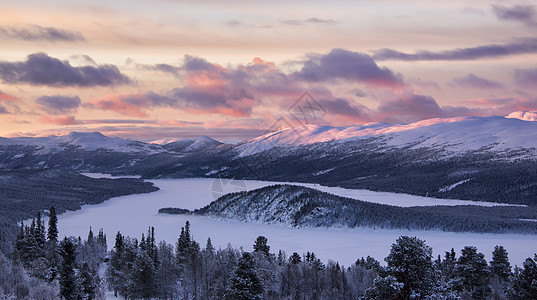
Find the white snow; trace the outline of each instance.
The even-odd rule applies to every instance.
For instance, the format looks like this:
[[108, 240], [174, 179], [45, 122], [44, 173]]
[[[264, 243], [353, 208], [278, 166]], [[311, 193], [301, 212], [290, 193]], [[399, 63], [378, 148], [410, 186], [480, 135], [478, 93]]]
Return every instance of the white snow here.
[[526, 121], [537, 121], [537, 112], [521, 111], [515, 111], [505, 117], [507, 118], [515, 118]]
[[98, 132], [73, 132], [62, 136], [34, 137], [28, 137], [4, 138], [0, 139], [0, 145], [18, 145], [39, 146], [43, 147], [40, 151], [41, 153], [45, 153], [58, 151], [68, 146], [77, 146], [83, 149], [89, 150], [106, 149], [121, 152], [137, 152], [142, 151], [152, 153], [159, 149], [152, 149], [157, 145], [152, 145], [137, 141], [115, 137], [108, 137]]
[[472, 179], [466, 179], [461, 181], [460, 181], [453, 184], [440, 189], [439, 188], [439, 192], [445, 192], [449, 191], [458, 186], [470, 181]]
[[317, 176], [325, 174], [330, 172], [334, 170], [334, 168], [330, 168], [330, 169], [318, 171], [318, 172], [313, 173], [313, 176]]
[[224, 248], [229, 243], [236, 247], [243, 247], [245, 251], [251, 251], [256, 236], [263, 235], [267, 237], [272, 251], [283, 250], [289, 255], [295, 251], [301, 253], [312, 251], [325, 262], [330, 258], [348, 266], [360, 257], [370, 255], [381, 261], [388, 255], [392, 243], [401, 235], [414, 235], [426, 240], [427, 244], [433, 248], [435, 256], [454, 247], [457, 252], [467, 245], [474, 245], [490, 260], [492, 251], [495, 245], [504, 245], [509, 252], [510, 261], [514, 264], [521, 265], [524, 259], [533, 255], [537, 248], [537, 240], [533, 235], [501, 234], [450, 233], [433, 231], [383, 230], [364, 229], [310, 228], [295, 229], [282, 226], [255, 224], [218, 220], [200, 216], [172, 215], [158, 214], [158, 209], [164, 207], [178, 207], [192, 209], [199, 208], [213, 201], [218, 195], [243, 189], [254, 189], [271, 183], [255, 181], [236, 181], [213, 179], [182, 179], [178, 180], [152, 180], [162, 190], [152, 193], [117, 197], [98, 205], [85, 206], [79, 211], [65, 213], [59, 216], [59, 234], [86, 237], [90, 226], [94, 229], [104, 228], [110, 248], [113, 244], [115, 234], [119, 231], [125, 235], [139, 238], [150, 226], [154, 226], [157, 240], [165, 240], [169, 243], [175, 243], [186, 220], [191, 222], [191, 230], [195, 239], [203, 246], [210, 236], [214, 246]]
[[[329, 141], [336, 141], [340, 142], [377, 137], [381, 148], [383, 144], [393, 147], [411, 146], [415, 148], [428, 147], [443, 150], [448, 154], [453, 153], [461, 153], [471, 150], [478, 150], [484, 147], [488, 148], [492, 151], [528, 149], [537, 147], [537, 122], [525, 122], [515, 118], [497, 117], [458, 117], [456, 118], [435, 118], [407, 124], [372, 123], [346, 127], [336, 127], [316, 125], [300, 126], [266, 134], [243, 143], [238, 146], [239, 156], [251, 155], [278, 146], [291, 147]], [[535, 156], [535, 149], [532, 149], [531, 156]]]
[[114, 176], [109, 174], [99, 173], [79, 173], [82, 175], [92, 178], [96, 179], [103, 178], [113, 179], [124, 178], [135, 178], [137, 179], [141, 177], [140, 175], [130, 175]]

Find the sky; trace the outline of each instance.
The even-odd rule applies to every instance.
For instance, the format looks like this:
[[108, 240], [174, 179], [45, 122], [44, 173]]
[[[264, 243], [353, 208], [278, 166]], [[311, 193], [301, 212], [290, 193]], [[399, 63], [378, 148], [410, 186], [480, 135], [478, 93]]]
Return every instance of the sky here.
[[233, 142], [252, 138], [278, 128], [316, 124], [347, 126], [374, 122], [409, 123], [425, 119], [473, 116], [504, 116], [514, 111], [537, 111], [537, 4], [533, 1], [427, 1], [423, 0], [329, 1], [212, 1], [144, 0], [114, 1], [94, 0], [0, 1], [0, 137], [62, 135], [72, 131], [99, 131], [106, 135], [145, 140], [172, 138], [188, 138], [205, 135], [224, 141]]

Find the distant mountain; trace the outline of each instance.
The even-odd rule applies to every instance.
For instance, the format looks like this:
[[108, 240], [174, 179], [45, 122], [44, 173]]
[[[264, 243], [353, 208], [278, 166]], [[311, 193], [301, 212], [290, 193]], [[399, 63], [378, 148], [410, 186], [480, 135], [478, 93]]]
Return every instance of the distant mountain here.
[[537, 122], [520, 120], [529, 118], [526, 112], [503, 117], [476, 117], [431, 119], [409, 124], [371, 123], [357, 126], [341, 127], [310, 125], [276, 131], [235, 145], [224, 144], [205, 136], [194, 139], [167, 140], [157, 144], [107, 137], [99, 133], [72, 133], [65, 136], [55, 136], [40, 138], [0, 138], [0, 169], [61, 169], [80, 172], [95, 172], [119, 175], [139, 175], [143, 178], [167, 178], [208, 177], [318, 183], [325, 185], [393, 192], [433, 197], [533, 205], [537, 205]]
[[206, 150], [210, 148], [214, 148], [222, 144], [222, 143], [218, 141], [207, 136], [201, 136], [197, 138], [187, 139], [159, 140], [151, 143], [161, 144], [163, 148], [167, 150], [171, 150], [177, 152], [183, 152], [181, 151], [190, 152], [204, 150]]
[[[537, 219], [537, 208], [517, 207], [419, 207], [403, 208], [365, 202], [348, 198], [341, 197], [305, 187], [288, 185], [274, 185], [246, 192], [226, 194], [205, 207], [194, 211], [193, 214], [231, 219], [248, 222], [270, 224], [277, 224], [295, 227], [337, 227], [348, 228], [363, 227], [454, 231], [487, 232], [514, 232], [537, 233], [537, 222], [519, 220]], [[166, 208], [158, 212], [184, 214], [185, 210]]]
[[[529, 122], [523, 121], [510, 115], [510, 118], [497, 117], [440, 118], [425, 120], [409, 124], [374, 123], [347, 127], [336, 127], [313, 125], [300, 126], [266, 134], [236, 146], [240, 157], [244, 157], [265, 151], [275, 147], [297, 147], [316, 143], [331, 142], [342, 143], [361, 140], [374, 139], [374, 143], [369, 144], [379, 151], [388, 148], [426, 149], [439, 150], [445, 155], [452, 155], [463, 154], [470, 151], [507, 152], [527, 150], [522, 156], [533, 159], [537, 153], [537, 122]], [[527, 113], [520, 117], [527, 119], [529, 118]]]
[[115, 137], [114, 138], [108, 137], [98, 132], [72, 132], [68, 134], [61, 136], [35, 137], [29, 137], [5, 138], [0, 139], [0, 145], [8, 146], [9, 145], [20, 145], [41, 147], [41, 152], [52, 151], [61, 151], [67, 148], [72, 147], [87, 150], [105, 149], [120, 152], [135, 152], [139, 151], [146, 152], [151, 152], [159, 149], [152, 145], [141, 142]]

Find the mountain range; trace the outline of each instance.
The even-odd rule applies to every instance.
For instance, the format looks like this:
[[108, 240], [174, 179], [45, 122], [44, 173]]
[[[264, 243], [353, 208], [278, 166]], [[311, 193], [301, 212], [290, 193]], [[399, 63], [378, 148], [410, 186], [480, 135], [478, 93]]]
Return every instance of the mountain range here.
[[177, 139], [146, 142], [105, 136], [97, 132], [73, 132], [63, 136], [0, 138], [0, 169], [63, 169], [79, 172], [97, 172], [118, 175], [140, 175], [144, 178], [217, 177], [320, 183], [327, 185], [405, 193], [436, 197], [537, 205], [537, 122], [529, 121], [537, 114], [528, 112], [516, 112], [505, 117], [436, 118], [409, 124], [374, 123], [344, 127], [335, 127], [320, 125], [305, 125], [276, 131], [236, 144], [224, 144], [206, 136], [193, 139]]

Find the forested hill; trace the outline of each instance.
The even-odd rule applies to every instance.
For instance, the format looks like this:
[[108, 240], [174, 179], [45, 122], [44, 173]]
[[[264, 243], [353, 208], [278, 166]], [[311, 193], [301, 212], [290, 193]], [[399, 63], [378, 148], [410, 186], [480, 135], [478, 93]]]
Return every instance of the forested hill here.
[[42, 211], [54, 206], [59, 214], [67, 210], [76, 210], [85, 204], [98, 204], [112, 197], [140, 193], [146, 193], [158, 190], [152, 183], [137, 179], [94, 179], [72, 172], [61, 170], [40, 170], [0, 169], [0, 228], [14, 227], [18, 221], [30, 218], [35, 215], [37, 211]]
[[[250, 191], [226, 194], [207, 206], [192, 212], [195, 214], [233, 219], [241, 221], [274, 224], [282, 224], [294, 227], [301, 227], [308, 226], [345, 227], [352, 228], [357, 227], [396, 228], [461, 232], [465, 231], [476, 232], [490, 232], [494, 233], [519, 232], [537, 234], [537, 223], [528, 220], [537, 220], [537, 209], [530, 207], [488, 207], [466, 206], [438, 207], [415, 207], [403, 208], [366, 202], [338, 196], [304, 187], [287, 185], [275, 185]], [[173, 209], [161, 209], [160, 212], [173, 212]]]

